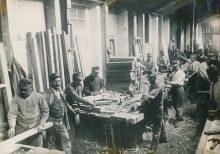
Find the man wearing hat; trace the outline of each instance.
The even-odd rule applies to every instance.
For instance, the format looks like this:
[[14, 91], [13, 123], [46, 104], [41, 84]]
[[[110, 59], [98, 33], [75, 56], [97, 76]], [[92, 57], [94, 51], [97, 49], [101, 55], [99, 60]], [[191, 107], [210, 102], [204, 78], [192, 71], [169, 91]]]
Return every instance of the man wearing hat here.
[[142, 69], [146, 72], [144, 73], [147, 74], [151, 72], [152, 71], [156, 71], [156, 68], [154, 63], [152, 59], [152, 55], [153, 54], [149, 53], [147, 55], [147, 60], [143, 62], [145, 63], [143, 63], [144, 69]]
[[168, 65], [169, 65], [169, 61], [167, 57], [165, 55], [163, 50], [161, 50], [160, 53], [159, 57], [157, 59], [158, 71], [161, 72], [167, 71]]
[[184, 89], [183, 87], [185, 79], [185, 74], [180, 68], [180, 62], [178, 61], [172, 61], [173, 71], [171, 75], [171, 81], [165, 81], [170, 84], [171, 84], [172, 88], [171, 89], [172, 100], [173, 106], [175, 110], [176, 114], [176, 118], [174, 126], [176, 129], [179, 125], [179, 121], [181, 121], [183, 120], [182, 115], [182, 107], [184, 99]]
[[104, 79], [102, 79], [99, 75], [99, 67], [92, 67], [92, 69], [91, 74], [84, 79], [84, 83], [83, 94], [84, 92], [85, 96], [89, 96], [93, 95], [94, 96], [99, 94], [102, 93], [105, 86], [105, 82]]
[[[73, 82], [68, 85], [65, 90], [66, 99], [68, 103], [70, 106], [75, 105], [79, 106], [80, 108], [80, 103], [90, 106], [93, 106], [94, 104], [86, 99], [82, 97], [82, 86], [81, 84], [82, 80], [82, 76], [80, 72], [75, 72], [77, 73], [73, 73], [72, 80], [73, 78]], [[74, 140], [75, 122], [73, 119], [77, 119], [76, 114], [73, 115], [71, 112], [69, 115], [71, 117], [70, 121], [71, 127], [71, 140]]]
[[[73, 110], [71, 106], [65, 100], [63, 92], [61, 88], [61, 78], [59, 74], [55, 73], [54, 73], [49, 76], [50, 86], [50, 87], [46, 92], [45, 90], [44, 96], [48, 104], [49, 108], [49, 116], [48, 121], [50, 121], [54, 123], [53, 127], [49, 128], [47, 132], [48, 144], [48, 148], [51, 149], [56, 149], [64, 151], [67, 153], [71, 153], [71, 143], [69, 137], [68, 131], [69, 127], [69, 123], [67, 114], [67, 110], [68, 110], [75, 113], [76, 111], [77, 110]], [[62, 146], [58, 146], [56, 143], [57, 138], [59, 138]]]
[[155, 81], [157, 76], [156, 72], [152, 72], [148, 74], [148, 79], [150, 83], [150, 85], [148, 93], [143, 95], [140, 102], [141, 102], [143, 108], [142, 110], [144, 114], [144, 122], [143, 120], [144, 127], [144, 129], [146, 125], [153, 124], [152, 133], [153, 131], [153, 138], [151, 143], [151, 147], [149, 153], [155, 153], [160, 140], [160, 142], [167, 142], [166, 137], [164, 125], [162, 116], [163, 114], [163, 98], [162, 100], [163, 93], [163, 89], [162, 85]]
[[[11, 104], [10, 105], [8, 115], [8, 121], [10, 129], [9, 129], [8, 133], [9, 137], [13, 137], [13, 136], [24, 132], [30, 129], [37, 127], [41, 131], [48, 118], [49, 112], [48, 106], [44, 98], [40, 93], [34, 92], [33, 91], [32, 84], [32, 80], [31, 80], [27, 78], [24, 78], [20, 80], [19, 85], [20, 92], [19, 94], [14, 96]], [[43, 139], [42, 134], [38, 134], [34, 136], [27, 139], [24, 144], [26, 144], [34, 146], [43, 146]]]

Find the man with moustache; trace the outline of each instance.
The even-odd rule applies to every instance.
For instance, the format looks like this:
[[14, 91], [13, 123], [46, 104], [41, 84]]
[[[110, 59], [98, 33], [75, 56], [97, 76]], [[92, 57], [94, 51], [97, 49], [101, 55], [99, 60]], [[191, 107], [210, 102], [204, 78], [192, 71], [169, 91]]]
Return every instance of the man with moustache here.
[[[9, 108], [8, 117], [9, 130], [8, 133], [9, 137], [13, 137], [13, 136], [24, 132], [28, 130], [37, 127], [41, 132], [48, 118], [49, 112], [48, 106], [43, 96], [39, 93], [33, 91], [32, 84], [32, 80], [31, 80], [27, 78], [22, 78], [19, 83], [20, 94], [14, 96]], [[43, 140], [42, 133], [35, 135], [25, 140], [24, 144], [26, 144], [34, 146], [38, 146], [42, 147], [43, 145]]]

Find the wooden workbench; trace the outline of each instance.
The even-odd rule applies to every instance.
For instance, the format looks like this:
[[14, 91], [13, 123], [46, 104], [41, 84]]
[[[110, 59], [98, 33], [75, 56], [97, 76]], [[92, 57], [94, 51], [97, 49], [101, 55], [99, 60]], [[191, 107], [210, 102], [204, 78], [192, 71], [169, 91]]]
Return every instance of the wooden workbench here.
[[197, 154], [220, 154], [220, 144], [219, 144], [212, 150], [210, 150], [210, 146], [213, 144], [212, 141], [207, 141], [210, 139], [214, 137], [215, 138], [219, 138], [220, 140], [220, 134], [216, 135], [206, 135], [205, 136], [204, 131], [208, 129], [212, 129], [216, 130], [217, 128], [219, 131], [220, 127], [220, 120], [215, 120], [213, 121], [207, 120], [201, 137], [196, 153]]

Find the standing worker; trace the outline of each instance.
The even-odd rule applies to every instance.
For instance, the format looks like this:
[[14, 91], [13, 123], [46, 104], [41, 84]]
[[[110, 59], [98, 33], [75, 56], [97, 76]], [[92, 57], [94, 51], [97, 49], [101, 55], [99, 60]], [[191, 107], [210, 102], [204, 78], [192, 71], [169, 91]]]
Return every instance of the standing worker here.
[[154, 63], [152, 59], [152, 55], [153, 54], [149, 53], [147, 55], [147, 59], [148, 60], [144, 61], [143, 65], [144, 67], [143, 71], [144, 69], [145, 74], [147, 74], [151, 72], [152, 71], [156, 71], [156, 68]]
[[85, 95], [86, 96], [95, 96], [103, 92], [103, 91], [105, 87], [105, 80], [100, 77], [99, 74], [99, 67], [92, 67], [92, 69], [91, 74], [84, 79], [84, 85], [83, 92]]
[[[14, 136], [15, 135], [22, 133], [28, 130], [37, 127], [41, 132], [48, 118], [49, 112], [48, 106], [44, 98], [40, 93], [34, 92], [33, 91], [32, 84], [32, 80], [31, 80], [27, 78], [24, 78], [20, 80], [19, 85], [20, 91], [19, 95], [15, 95], [13, 98], [12, 102], [10, 105], [8, 115], [8, 121], [10, 129], [9, 128], [8, 134], [10, 138]], [[25, 140], [24, 144], [26, 144], [34, 146], [38, 146], [42, 147], [43, 145], [43, 138], [42, 133], [35, 135]]]
[[172, 88], [171, 87], [172, 102], [174, 109], [176, 113], [176, 118], [174, 126], [175, 128], [179, 127], [179, 121], [181, 121], [183, 120], [182, 113], [182, 107], [184, 100], [184, 95], [185, 95], [183, 86], [184, 84], [185, 78], [185, 74], [180, 68], [180, 63], [177, 61], [173, 61], [173, 71], [174, 71], [171, 75], [171, 81], [165, 81], [169, 84], [171, 84]]
[[167, 71], [169, 63], [169, 61], [167, 57], [165, 55], [164, 51], [162, 50], [161, 49], [159, 57], [157, 59], [158, 71], [162, 73], [165, 71]]
[[[82, 76], [80, 72], [77, 72], [72, 75], [73, 82], [68, 85], [65, 90], [66, 99], [69, 105], [72, 106], [74, 105], [79, 107], [80, 109], [80, 103], [84, 104], [85, 105], [93, 107], [94, 106], [93, 102], [91, 102], [86, 99], [82, 97], [82, 87], [81, 83], [82, 81]], [[70, 137], [72, 142], [74, 141], [75, 129], [75, 124], [78, 123], [77, 121], [79, 117], [79, 115], [78, 114], [74, 114], [70, 112], [68, 114], [70, 118], [70, 123], [71, 135]], [[75, 118], [75, 122], [74, 120]]]
[[150, 83], [149, 91], [148, 94], [145, 94], [142, 96], [141, 103], [143, 107], [144, 119], [144, 129], [147, 123], [148, 124], [153, 124], [152, 133], [153, 131], [153, 138], [151, 144], [150, 151], [147, 153], [154, 153], [158, 150], [157, 149], [159, 142], [166, 142], [165, 131], [163, 119], [163, 98], [162, 100], [163, 92], [163, 86], [156, 82], [156, 76], [157, 76], [155, 72], [150, 72], [152, 73], [148, 74], [148, 79]]
[[[71, 112], [75, 112], [71, 107], [66, 101], [64, 97], [63, 92], [61, 89], [61, 77], [56, 73], [54, 73], [49, 76], [50, 86], [51, 86], [44, 94], [44, 96], [49, 106], [49, 116], [48, 121], [50, 121], [54, 124], [52, 128], [48, 129], [47, 133], [48, 141], [48, 148], [51, 149], [56, 149], [64, 151], [68, 154], [69, 153], [70, 154], [71, 152], [71, 143], [69, 137], [68, 131], [69, 127], [69, 123], [67, 113], [67, 109], [71, 111]], [[60, 145], [56, 143], [56, 142], [59, 137], [61, 145], [62, 146], [57, 146]]]

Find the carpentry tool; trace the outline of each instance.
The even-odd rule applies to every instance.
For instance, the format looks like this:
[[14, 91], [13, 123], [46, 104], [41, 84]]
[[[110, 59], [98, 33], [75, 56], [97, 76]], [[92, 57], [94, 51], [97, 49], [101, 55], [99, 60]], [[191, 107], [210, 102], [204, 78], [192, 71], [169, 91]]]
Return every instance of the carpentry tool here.
[[210, 146], [210, 150], [213, 150], [220, 142], [220, 140], [213, 138], [214, 139], [210, 139], [207, 141], [212, 141], [214, 143]]

